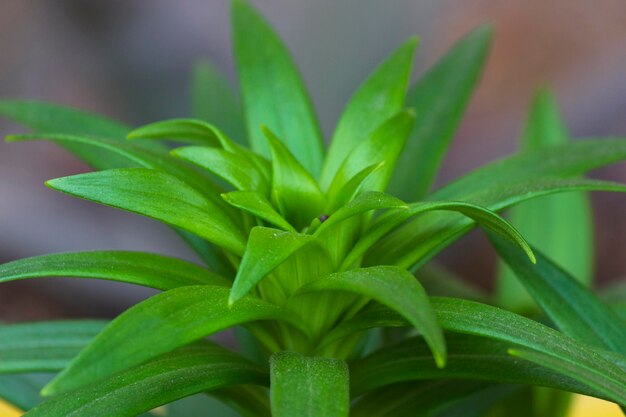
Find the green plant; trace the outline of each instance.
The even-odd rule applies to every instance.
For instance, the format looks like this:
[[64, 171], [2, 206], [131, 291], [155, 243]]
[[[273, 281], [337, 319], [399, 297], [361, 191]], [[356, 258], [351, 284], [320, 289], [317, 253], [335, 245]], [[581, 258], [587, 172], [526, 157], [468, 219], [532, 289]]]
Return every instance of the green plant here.
[[[327, 152], [306, 92], [286, 49], [265, 21], [244, 0], [233, 1], [235, 51], [243, 101], [243, 120], [236, 101], [210, 65], [197, 67], [193, 93], [197, 119], [168, 120], [133, 129], [95, 115], [39, 102], [1, 101], [0, 113], [33, 129], [33, 134], [8, 136], [9, 141], [47, 139], [61, 146], [96, 168], [96, 172], [50, 180], [47, 186], [65, 193], [146, 216], [170, 225], [195, 250], [206, 266], [155, 254], [112, 251], [53, 254], [14, 261], [0, 266], [0, 281], [53, 276], [107, 279], [147, 286], [164, 291], [129, 309], [111, 322], [77, 321], [0, 326], [0, 373], [60, 372], [42, 389], [48, 399], [41, 403], [25, 389], [31, 377], [3, 376], [0, 396], [28, 410], [27, 416], [134, 416], [203, 391], [231, 405], [242, 416], [394, 416], [477, 415], [500, 404], [514, 404], [526, 386], [542, 386], [595, 396], [626, 406], [626, 326], [616, 311], [538, 250], [533, 250], [515, 228], [495, 212], [534, 198], [567, 191], [626, 191], [623, 185], [580, 177], [589, 170], [626, 159], [626, 139], [602, 138], [545, 146], [544, 140], [566, 138], [548, 94], [540, 93], [525, 134], [532, 148], [481, 168], [432, 193], [431, 185], [482, 68], [491, 35], [489, 27], [477, 28], [457, 44], [406, 95], [416, 38], [402, 45], [365, 81], [345, 107]], [[525, 304], [523, 310], [537, 315], [538, 321], [479, 301], [460, 284], [425, 265], [430, 259], [479, 224], [537, 305]], [[232, 352], [207, 340], [205, 336], [236, 327], [241, 351]], [[442, 293], [457, 297], [429, 297], [414, 273]], [[209, 413], [215, 404], [199, 401], [196, 411], [177, 411], [183, 415]], [[503, 294], [513, 284], [510, 276], [500, 279]], [[171, 151], [160, 139], [186, 143]], [[517, 210], [544, 210], [527, 204]], [[529, 394], [557, 397], [555, 391]]]

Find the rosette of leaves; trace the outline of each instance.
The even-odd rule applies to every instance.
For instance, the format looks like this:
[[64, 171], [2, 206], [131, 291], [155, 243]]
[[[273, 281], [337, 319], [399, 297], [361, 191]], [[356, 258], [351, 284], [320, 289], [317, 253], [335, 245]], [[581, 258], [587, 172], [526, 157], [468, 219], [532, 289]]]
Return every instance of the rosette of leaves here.
[[[49, 139], [91, 165], [97, 171], [48, 181], [49, 188], [165, 222], [196, 251], [203, 265], [151, 253], [108, 251], [51, 254], [13, 261], [0, 266], [0, 281], [56, 276], [115, 280], [162, 290], [109, 322], [75, 321], [0, 326], [0, 396], [28, 411], [26, 416], [133, 416], [151, 412], [169, 415], [217, 415], [214, 402], [195, 402], [188, 407], [164, 406], [195, 394], [209, 394], [245, 416], [430, 416], [483, 410], [514, 397], [522, 386], [541, 386], [599, 397], [626, 405], [626, 332], [619, 314], [540, 252], [532, 249], [518, 231], [496, 213], [526, 200], [566, 191], [626, 191], [624, 185], [582, 178], [584, 172], [626, 159], [626, 138], [594, 138], [527, 150], [480, 168], [433, 192], [431, 186], [482, 68], [492, 31], [480, 26], [459, 42], [412, 87], [409, 82], [416, 38], [400, 46], [361, 85], [345, 107], [327, 149], [306, 91], [285, 46], [261, 16], [244, 1], [233, 1], [234, 48], [240, 84], [241, 105], [223, 79], [208, 63], [196, 68], [193, 86], [194, 118], [162, 121], [134, 129], [99, 116], [40, 102], [2, 101], [0, 114], [32, 128], [34, 133], [9, 136], [8, 141]], [[482, 227], [541, 310], [538, 321], [467, 297], [461, 287], [454, 297], [429, 297], [419, 278], [427, 261], [477, 226]], [[239, 350], [229, 350], [206, 338], [230, 327], [238, 330]], [[530, 122], [542, 136], [542, 117]], [[31, 373], [57, 373], [42, 381]], [[40, 394], [32, 390], [47, 381]]]

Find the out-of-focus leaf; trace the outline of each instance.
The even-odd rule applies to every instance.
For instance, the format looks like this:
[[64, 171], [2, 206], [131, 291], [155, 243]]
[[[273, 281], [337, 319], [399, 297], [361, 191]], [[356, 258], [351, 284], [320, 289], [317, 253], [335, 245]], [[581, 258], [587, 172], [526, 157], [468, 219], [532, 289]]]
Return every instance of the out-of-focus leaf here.
[[260, 125], [266, 125], [280, 137], [284, 139], [287, 148], [312, 176], [317, 177], [320, 171], [324, 153], [322, 136], [310, 100], [296, 68], [285, 46], [273, 30], [254, 8], [244, 0], [234, 0], [232, 4], [234, 50], [249, 138], [252, 149], [265, 156], [269, 156], [269, 149], [260, 129]]
[[306, 357], [294, 352], [278, 352], [272, 356], [270, 364], [271, 372], [271, 398], [272, 416], [277, 417], [349, 417], [349, 384], [348, 365], [343, 361], [338, 359], [318, 357]]
[[[0, 101], [0, 114], [16, 122], [24, 125], [38, 132], [46, 132], [76, 135], [87, 135], [104, 137], [117, 141], [122, 141], [130, 129], [124, 125], [97, 115], [80, 110], [55, 104], [38, 101], [17, 100]], [[86, 163], [96, 169], [106, 169], [123, 167], [127, 166], [126, 161], [113, 153], [100, 151], [78, 143], [60, 142], [60, 145]], [[162, 149], [159, 144], [142, 143], [141, 146], [154, 149]]]
[[589, 388], [583, 383], [539, 366], [532, 366], [507, 354], [510, 344], [503, 342], [475, 336], [459, 334], [446, 334], [449, 351], [449, 359], [445, 368], [438, 369], [429, 360], [428, 348], [421, 337], [409, 338], [396, 345], [382, 349], [366, 357], [351, 364], [351, 386], [354, 396], [372, 389], [400, 382], [435, 379], [439, 380], [456, 379], [478, 380], [496, 383], [506, 383], [548, 386], [578, 392], [588, 395], [611, 397], [600, 390]]
[[224, 277], [230, 279], [234, 278], [234, 267], [221, 249], [215, 245], [199, 237], [192, 233], [182, 229], [176, 228], [175, 231], [211, 270]]
[[197, 191], [175, 177], [160, 171], [141, 168], [127, 168], [69, 176], [48, 181], [46, 185], [62, 192], [100, 203], [147, 216], [177, 227], [187, 230], [236, 254], [242, 254], [245, 244], [243, 233], [228, 216]]
[[333, 201], [344, 186], [355, 176], [372, 165], [385, 163], [369, 175], [361, 187], [366, 190], [382, 191], [386, 188], [398, 158], [401, 153], [414, 121], [414, 113], [410, 110], [404, 110], [397, 113], [385, 121], [368, 136], [358, 143], [346, 156], [336, 173], [328, 189], [329, 200]]
[[236, 154], [225, 150], [208, 147], [192, 146], [178, 148], [172, 151], [172, 154], [176, 156], [208, 170], [217, 176], [222, 178], [239, 190], [254, 191], [258, 191], [264, 194], [268, 194], [269, 190], [269, 185], [262, 173], [258, 171], [252, 163]]
[[100, 321], [85, 320], [77, 321], [41, 322], [6, 325], [0, 325], [0, 373], [56, 372], [64, 368], [105, 326], [106, 322]]
[[47, 277], [78, 277], [104, 279], [130, 283], [162, 290], [166, 290], [185, 285], [196, 285], [200, 284], [229, 286], [229, 281], [206, 269], [192, 263], [175, 258], [142, 252], [112, 251], [83, 252], [54, 254], [25, 258], [0, 265], [0, 282], [6, 282], [21, 279]]
[[438, 264], [432, 262], [419, 269], [416, 275], [428, 294], [431, 296], [436, 296], [460, 298], [483, 302], [488, 302], [489, 296], [483, 290], [462, 279], [449, 270]]
[[41, 388], [50, 380], [51, 375], [45, 374], [21, 374], [19, 375], [0, 375], [0, 398], [13, 405], [21, 410], [28, 410], [34, 407], [43, 401], [43, 397], [41, 397], [40, 392]]
[[392, 209], [409, 208], [404, 202], [388, 194], [380, 192], [371, 191], [362, 193], [332, 214], [315, 230], [314, 235], [320, 235], [326, 230], [343, 221], [352, 217], [369, 211], [381, 209]]
[[243, 210], [265, 221], [288, 231], [297, 232], [274, 208], [268, 199], [263, 195], [254, 191], [235, 191], [228, 193], [222, 194], [222, 196], [226, 202], [233, 206]]
[[[546, 197], [521, 204], [511, 209], [510, 216], [511, 221], [520, 231], [528, 241], [576, 278], [587, 285], [592, 282], [593, 256], [593, 230], [590, 205], [586, 193], [569, 193]], [[522, 151], [546, 148], [567, 143], [569, 135], [559, 114], [555, 100], [548, 90], [541, 89], [535, 96], [527, 120], [522, 140]], [[532, 299], [510, 269], [504, 263], [500, 263], [496, 291], [498, 304], [514, 311], [531, 311], [536, 308]]]
[[247, 246], [231, 290], [229, 301], [231, 304], [242, 298], [257, 285], [259, 281], [265, 277], [288, 258], [305, 245], [312, 242], [314, 238], [310, 235], [296, 233], [258, 226], [253, 228], [249, 236]]
[[534, 266], [518, 255], [517, 250], [508, 243], [496, 236], [490, 235], [490, 239], [501, 257], [511, 268], [517, 277], [533, 298], [561, 331], [569, 336], [587, 344], [621, 353], [626, 355], [626, 326], [613, 311], [578, 281], [544, 255], [536, 250], [537, 262]]
[[242, 112], [236, 95], [228, 80], [215, 67], [209, 60], [201, 60], [194, 65], [191, 84], [191, 108], [193, 117], [218, 125], [230, 136], [240, 144], [246, 143], [246, 137]]
[[[228, 387], [219, 390], [210, 392], [211, 396], [217, 398], [238, 412], [240, 417], [271, 417], [268, 391], [266, 387], [257, 385], [242, 385], [238, 386]], [[188, 417], [187, 413], [179, 417]]]
[[272, 199], [284, 217], [298, 229], [308, 225], [315, 218], [322, 214], [325, 206], [325, 196], [320, 190], [317, 183], [314, 179], [272, 132], [263, 126], [263, 131], [269, 143], [272, 159]]
[[405, 200], [420, 200], [427, 194], [435, 178], [451, 140], [456, 131], [471, 95], [476, 85], [485, 62], [491, 39], [492, 31], [490, 26], [481, 26], [471, 32], [460, 41], [410, 89], [405, 105], [416, 110], [416, 118], [412, 133], [400, 158], [391, 183], [391, 193]]
[[236, 354], [208, 342], [195, 344], [167, 354], [136, 367], [122, 372], [77, 390], [59, 395], [43, 403], [26, 414], [26, 416], [67, 417], [77, 416], [110, 417], [131, 417], [177, 399], [203, 391], [240, 384], [267, 384], [267, 373], [262, 369]]
[[396, 311], [408, 320], [425, 338], [433, 354], [438, 367], [443, 367], [446, 362], [446, 344], [429, 299], [422, 287], [412, 274], [405, 270], [391, 266], [380, 266], [368, 268], [357, 269], [330, 275], [306, 285], [300, 289], [299, 293], [306, 293], [316, 291], [345, 291], [355, 293], [375, 300]]
[[321, 180], [322, 187], [327, 190], [343, 162], [348, 156], [362, 141], [371, 136], [376, 129], [403, 108], [408, 84], [411, 73], [413, 56], [418, 42], [417, 38], [411, 38], [380, 65], [369, 77], [354, 94], [344, 109], [332, 138], [328, 154], [325, 160]]
[[[513, 242], [534, 262], [534, 257], [530, 248], [520, 233], [505, 220], [495, 213], [484, 207], [469, 203], [455, 201], [413, 202], [407, 209], [399, 211], [391, 211], [378, 218], [354, 246], [343, 262], [342, 267], [347, 267], [355, 263], [371, 247], [389, 232], [413, 216], [425, 217], [428, 212], [435, 211], [449, 211], [459, 213], [476, 222], [486, 229], [491, 230], [505, 237]], [[451, 213], [450, 217], [455, 218]]]
[[226, 328], [253, 321], [270, 319], [291, 321], [296, 319], [279, 307], [249, 296], [229, 307], [228, 302], [229, 289], [223, 287], [211, 286], [186, 286], [167, 291], [152, 297], [134, 306], [113, 320], [44, 390], [44, 394], [52, 395], [89, 385], [115, 373], [127, 369]]

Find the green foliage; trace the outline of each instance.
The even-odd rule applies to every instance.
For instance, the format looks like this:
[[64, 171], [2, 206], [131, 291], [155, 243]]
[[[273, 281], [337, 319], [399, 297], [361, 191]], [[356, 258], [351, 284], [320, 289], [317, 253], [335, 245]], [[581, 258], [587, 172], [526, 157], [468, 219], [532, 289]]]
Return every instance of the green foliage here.
[[[226, 81], [208, 62], [195, 67], [191, 94], [194, 119], [165, 120], [134, 129], [89, 113], [40, 102], [0, 101], [0, 114], [32, 129], [34, 133], [9, 136], [8, 141], [49, 140], [72, 152], [98, 171], [51, 180], [46, 185], [67, 194], [145, 216], [169, 225], [198, 253], [205, 266], [162, 255], [137, 252], [99, 251], [36, 256], [0, 265], [0, 281], [60, 276], [118, 281], [162, 290], [107, 323], [91, 321], [0, 325], [0, 397], [36, 416], [147, 416], [160, 405], [167, 416], [224, 415], [214, 402], [220, 400], [241, 416], [483, 416], [493, 411], [512, 409], [538, 417], [567, 403], [562, 392], [529, 390], [537, 385], [595, 396], [626, 406], [625, 291], [618, 288], [598, 298], [588, 287], [592, 264], [590, 210], [584, 194], [560, 195], [570, 191], [626, 191], [626, 186], [580, 177], [591, 170], [626, 159], [626, 138], [602, 138], [570, 142], [550, 94], [541, 92], [530, 111], [521, 152], [480, 168], [434, 192], [429, 191], [483, 67], [492, 31], [482, 26], [466, 36], [412, 87], [408, 86], [417, 40], [409, 39], [372, 73], [345, 106], [327, 152], [308, 95], [284, 44], [263, 18], [245, 0], [233, 0], [234, 48], [243, 107]], [[427, 261], [478, 225], [485, 230], [501, 258], [511, 267], [499, 280], [497, 297], [491, 298]], [[230, 328], [237, 329], [239, 353], [209, 342], [206, 337]], [[497, 213], [521, 203], [510, 216], [517, 229]], [[518, 313], [534, 312], [533, 319]], [[34, 372], [54, 374], [39, 378]]]

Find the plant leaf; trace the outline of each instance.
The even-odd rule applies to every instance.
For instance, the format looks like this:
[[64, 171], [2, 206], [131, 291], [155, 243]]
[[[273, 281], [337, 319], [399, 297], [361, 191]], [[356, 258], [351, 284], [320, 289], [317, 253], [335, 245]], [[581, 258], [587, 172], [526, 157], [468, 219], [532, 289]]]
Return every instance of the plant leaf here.
[[410, 338], [396, 345], [382, 349], [365, 358], [351, 363], [352, 390], [355, 395], [380, 387], [394, 383], [417, 380], [446, 379], [460, 379], [479, 380], [498, 383], [510, 383], [547, 386], [611, 399], [620, 396], [607, 393], [608, 389], [589, 388], [584, 383], [539, 366], [531, 366], [514, 358], [508, 354], [509, 343], [470, 335], [456, 334], [447, 334], [446, 338], [449, 351], [449, 359], [445, 368], [437, 369], [430, 361], [428, 348], [421, 337]]
[[209, 60], [201, 60], [194, 65], [193, 69], [191, 87], [191, 99], [192, 117], [219, 125], [227, 134], [241, 144], [247, 143], [242, 112], [236, 94], [225, 76], [219, 72]]
[[[593, 229], [591, 211], [588, 196], [582, 193], [570, 193], [545, 197], [519, 205], [511, 209], [510, 216], [511, 221], [530, 242], [572, 275], [588, 286], [592, 281], [593, 259]], [[535, 95], [527, 120], [521, 143], [522, 150], [540, 149], [568, 143], [569, 135], [559, 114], [555, 100], [548, 90], [541, 89]], [[514, 311], [532, 311], [536, 309], [536, 304], [509, 268], [501, 261], [499, 268], [496, 289], [496, 296], [499, 305]]]
[[272, 356], [270, 364], [271, 372], [271, 398], [272, 416], [277, 417], [349, 417], [349, 379], [347, 363], [338, 359], [318, 357], [306, 357], [294, 352], [277, 352]]
[[[605, 351], [597, 350], [576, 341], [544, 325], [511, 312], [476, 302], [458, 299], [432, 298], [432, 304], [435, 310], [439, 324], [444, 330], [482, 337], [504, 343], [506, 346], [531, 350], [564, 360], [605, 380], [606, 389], [597, 394], [616, 402], [624, 401], [626, 383], [626, 362], [622, 356]], [[373, 327], [388, 326], [400, 326], [404, 319], [396, 313], [379, 306], [342, 323], [326, 336], [324, 345], [357, 331]], [[567, 374], [569, 378], [577, 379], [577, 374]], [[621, 389], [621, 395], [615, 396]]]
[[82, 320], [76, 321], [42, 322], [6, 325], [0, 326], [0, 373], [56, 372], [64, 368], [106, 325], [105, 321]]
[[269, 185], [262, 173], [258, 171], [253, 164], [235, 153], [215, 148], [195, 146], [176, 148], [171, 153], [176, 156], [208, 170], [226, 181], [239, 190], [250, 191], [258, 191], [264, 194], [269, 194]]
[[325, 198], [314, 179], [271, 131], [264, 127], [262, 129], [268, 140], [272, 157], [272, 189], [274, 202], [285, 218], [299, 229], [309, 224], [313, 218], [320, 216], [323, 212], [325, 205]]
[[403, 108], [408, 84], [411, 73], [413, 56], [418, 42], [417, 38], [411, 38], [382, 63], [368, 78], [353, 95], [343, 111], [332, 138], [328, 154], [325, 160], [320, 182], [323, 189], [327, 189], [330, 185], [343, 162], [348, 156], [362, 141], [371, 136], [376, 129]]
[[330, 275], [306, 285], [298, 291], [302, 294], [315, 291], [346, 291], [358, 294], [375, 300], [387, 306], [396, 311], [408, 320], [425, 338], [433, 354], [438, 367], [443, 367], [446, 362], [446, 346], [441, 329], [437, 323], [435, 313], [423, 288], [411, 273], [405, 270], [391, 266], [380, 266], [369, 268], [357, 269]]
[[115, 251], [94, 251], [43, 255], [21, 259], [0, 265], [0, 283], [21, 279], [47, 277], [75, 277], [105, 279], [135, 284], [162, 290], [166, 290], [181, 286], [203, 284], [229, 286], [229, 281], [210, 271], [197, 265], [180, 259], [154, 254], [139, 252]]
[[112, 416], [131, 417], [177, 399], [203, 391], [240, 384], [267, 384], [267, 374], [259, 367], [235, 354], [215, 345], [207, 343], [195, 344], [167, 354], [139, 366], [109, 377], [95, 384], [56, 396], [30, 411], [25, 416], [67, 417], [80, 416], [107, 417]]
[[117, 372], [127, 369], [223, 329], [253, 321], [272, 319], [292, 321], [297, 325], [293, 318], [279, 307], [249, 296], [229, 308], [227, 300], [230, 292], [227, 288], [203, 285], [181, 287], [158, 294], [134, 306], [113, 320], [44, 390], [44, 395], [53, 395], [91, 384]]
[[267, 144], [259, 128], [262, 125], [266, 125], [284, 139], [287, 148], [312, 176], [317, 177], [320, 171], [324, 153], [322, 136], [310, 100], [296, 68], [285, 46], [267, 22], [245, 0], [234, 0], [232, 6], [234, 52], [236, 60], [245, 116], [250, 142], [253, 150], [265, 156], [269, 155]]
[[0, 375], [0, 398], [22, 410], [28, 410], [34, 407], [44, 400], [40, 395], [41, 388], [48, 382], [51, 377], [46, 374], [21, 374], [19, 375]]
[[252, 229], [249, 236], [247, 246], [230, 293], [229, 303], [233, 304], [244, 296], [251, 290], [266, 276], [302, 247], [312, 242], [314, 238], [310, 235], [302, 234], [258, 226]]
[[314, 235], [318, 236], [331, 227], [345, 220], [368, 211], [383, 209], [399, 209], [408, 207], [404, 202], [388, 194], [374, 191], [368, 191], [360, 194], [354, 199], [333, 213], [315, 230]]
[[502, 218], [490, 210], [474, 204], [451, 201], [437, 201], [435, 202], [420, 202], [410, 204], [408, 209], [395, 212], [391, 211], [380, 217], [358, 241], [342, 263], [342, 267], [346, 268], [353, 264], [373, 245], [380, 239], [396, 227], [404, 222], [412, 216], [422, 215], [432, 211], [452, 211], [460, 213], [475, 221], [486, 229], [491, 230], [510, 239], [534, 262], [534, 256], [531, 249], [518, 231]]
[[[0, 114], [16, 122], [24, 125], [38, 132], [50, 132], [77, 135], [87, 135], [103, 137], [122, 142], [130, 128], [124, 125], [97, 115], [80, 110], [55, 104], [38, 101], [18, 100], [5, 100], [0, 102]], [[81, 144], [65, 142], [58, 144], [95, 169], [107, 169], [127, 166], [123, 158], [108, 152], [102, 152]], [[163, 149], [159, 144], [140, 143], [140, 146], [153, 149]]]
[[100, 203], [147, 216], [177, 227], [187, 230], [238, 255], [243, 253], [245, 242], [242, 232], [233, 221], [200, 193], [175, 177], [160, 171], [141, 168], [128, 168], [83, 174], [50, 180], [45, 184], [54, 189], [72, 195]]
[[511, 247], [509, 243], [496, 236], [488, 235], [501, 257], [512, 269], [517, 277], [534, 299], [561, 331], [573, 338], [585, 343], [617, 352], [626, 354], [626, 326], [612, 310], [574, 278], [541, 253], [535, 250], [538, 261], [536, 265], [529, 264], [526, 259], [519, 256], [516, 249]]
[[484, 66], [492, 35], [492, 28], [486, 25], [477, 28], [464, 37], [411, 88], [406, 101], [406, 105], [415, 109], [416, 117], [414, 126], [405, 148], [398, 162], [391, 185], [391, 193], [405, 200], [420, 200], [426, 195], [435, 178], [451, 140], [455, 133]]
[[263, 194], [253, 191], [236, 191], [227, 193], [221, 195], [227, 203], [233, 206], [243, 210], [253, 215], [258, 218], [288, 231], [296, 232], [295, 228], [288, 223], [273, 207], [267, 198]]
[[334, 201], [340, 190], [355, 176], [373, 164], [385, 163], [380, 168], [370, 174], [367, 179], [361, 187], [368, 190], [377, 191], [382, 191], [386, 188], [398, 158], [401, 153], [414, 121], [414, 113], [410, 110], [405, 110], [397, 113], [385, 121], [366, 138], [357, 144], [353, 150], [346, 156], [343, 162], [339, 167], [328, 189], [329, 200]]
[[370, 165], [356, 174], [344, 184], [334, 197], [327, 211], [332, 213], [353, 199], [360, 192], [370, 176], [382, 168], [385, 164], [384, 161], [379, 163]]

